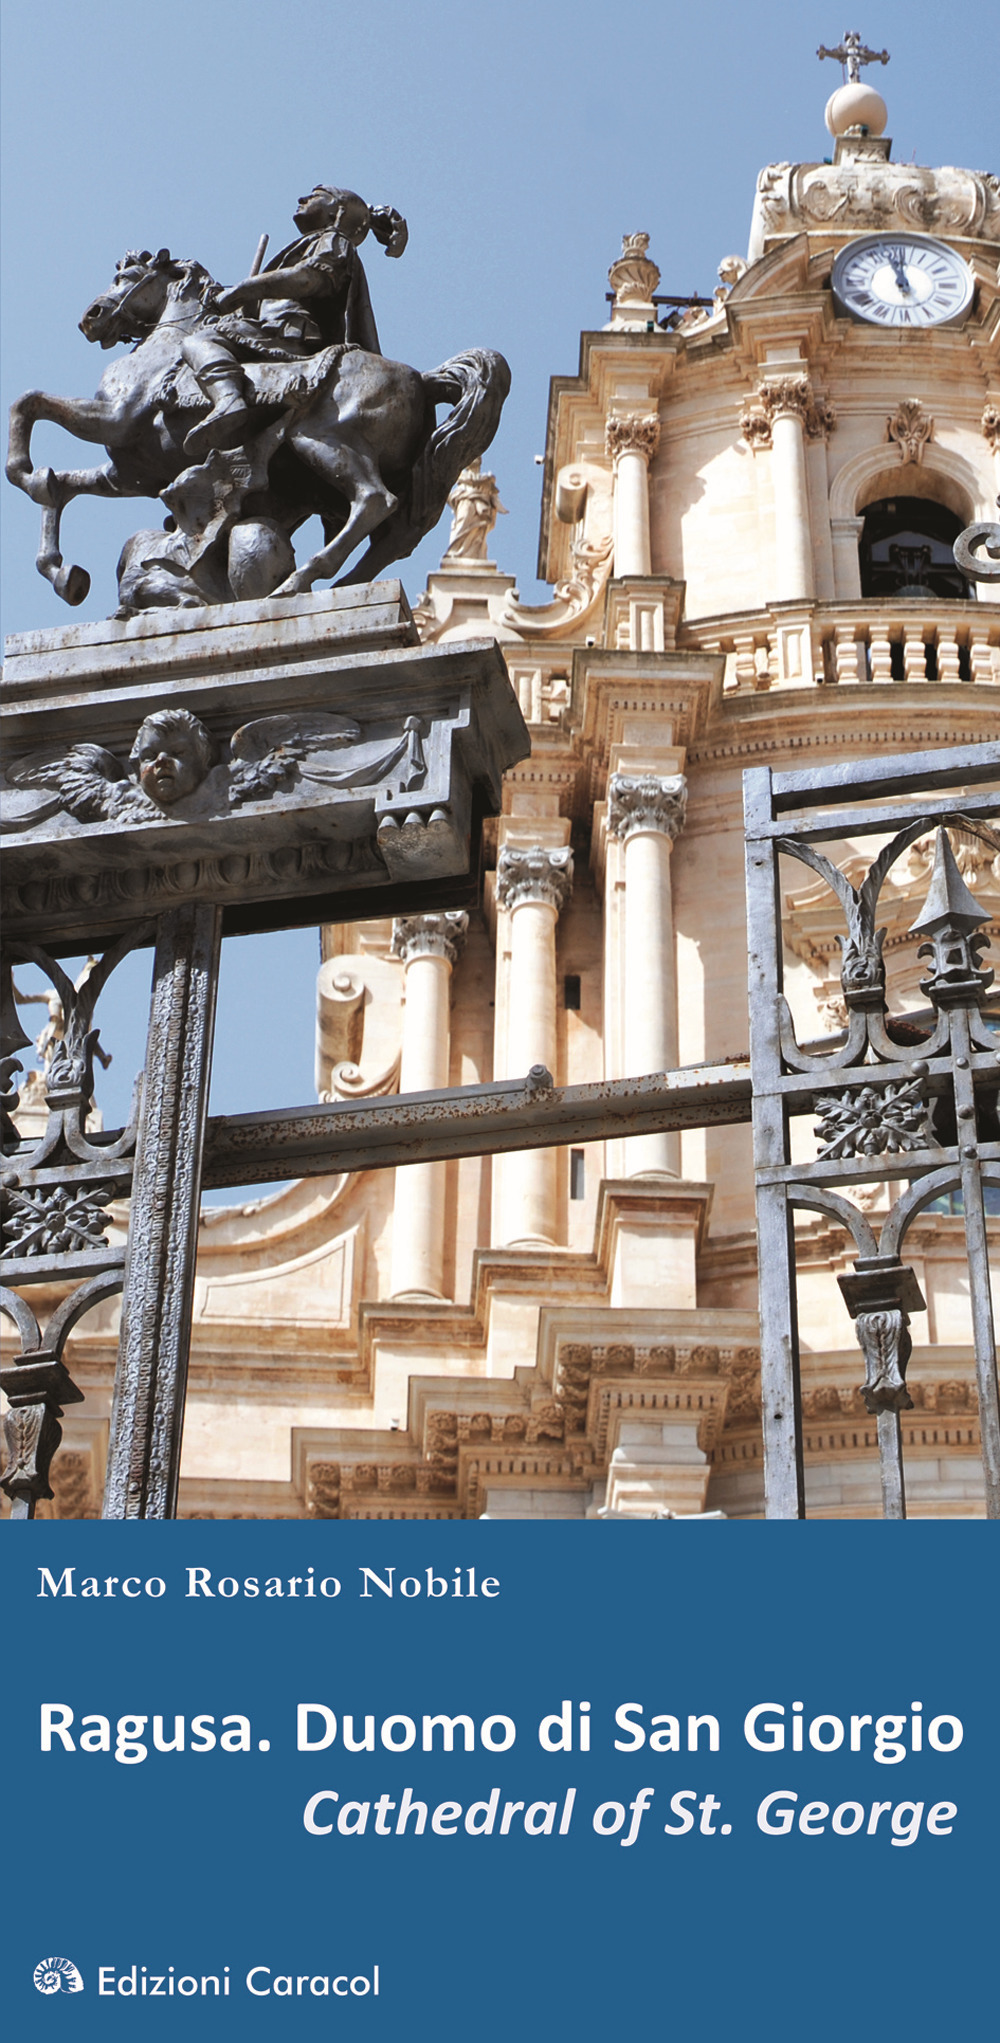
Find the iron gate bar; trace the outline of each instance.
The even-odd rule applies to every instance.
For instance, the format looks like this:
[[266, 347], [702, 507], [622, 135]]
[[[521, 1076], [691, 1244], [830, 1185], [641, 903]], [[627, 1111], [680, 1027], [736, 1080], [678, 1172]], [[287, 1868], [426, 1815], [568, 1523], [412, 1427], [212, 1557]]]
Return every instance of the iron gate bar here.
[[147, 1045], [147, 1070], [156, 1071], [157, 1083], [146, 1087], [137, 1143], [103, 1514], [106, 1519], [175, 1517], [193, 1307], [203, 1149], [219, 969], [222, 911], [218, 906], [188, 902], [159, 918]]
[[829, 765], [819, 775], [815, 770], [775, 771], [771, 777], [773, 809], [777, 813], [796, 805], [796, 797], [804, 798], [806, 806], [814, 807], [834, 798], [841, 789], [852, 789], [859, 798], [917, 793], [930, 782], [937, 787], [953, 787], [988, 780], [1000, 770], [1000, 743], [981, 743], [973, 746], [895, 756], [882, 765], [870, 759]]
[[751, 1086], [748, 1060], [729, 1063], [692, 1067], [653, 1076], [556, 1088], [549, 1081], [516, 1080], [388, 1097], [376, 1105], [357, 1103], [213, 1118], [208, 1121], [202, 1182], [205, 1189], [363, 1170], [537, 1147], [554, 1147], [618, 1136], [751, 1121]]
[[[906, 812], [901, 806], [890, 806], [888, 800], [883, 807], [842, 810], [818, 823], [806, 822], [799, 814], [786, 812], [782, 820], [766, 824], [757, 834], [763, 840], [789, 838], [791, 826], [796, 826], [796, 834], [805, 842], [812, 843], [877, 832], [891, 832], [895, 820], [902, 820]], [[987, 795], [963, 798], [959, 807], [954, 802], [921, 804], [921, 815], [930, 830], [936, 824], [948, 824], [959, 828], [967, 817], [970, 822], [985, 821], [997, 813], [996, 797]], [[1000, 777], [1000, 760], [991, 777]]]
[[[875, 1178], [894, 1181], [914, 1178], [919, 1172], [939, 1169], [948, 1151], [943, 1146], [930, 1150], [909, 1150], [894, 1159], [866, 1156], [805, 1165], [759, 1166], [758, 1181], [763, 1184], [796, 1185], [803, 1181], [803, 1172], [807, 1167], [809, 1184], [870, 1182]], [[979, 1143], [978, 1154], [984, 1161], [993, 1162], [1000, 1158], [1000, 1145]], [[836, 1074], [838, 1085], [841, 1073]]]

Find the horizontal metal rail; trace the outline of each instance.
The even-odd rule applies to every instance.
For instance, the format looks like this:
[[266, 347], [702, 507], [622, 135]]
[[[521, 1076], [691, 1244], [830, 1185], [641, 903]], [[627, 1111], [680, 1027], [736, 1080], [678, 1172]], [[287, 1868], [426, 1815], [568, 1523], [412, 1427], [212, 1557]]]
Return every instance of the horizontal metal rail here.
[[555, 1088], [546, 1073], [520, 1080], [387, 1097], [378, 1101], [210, 1118], [207, 1125], [202, 1185], [208, 1189], [371, 1169], [535, 1147], [550, 1147], [752, 1119], [749, 1061], [740, 1060], [644, 1077]]
[[1000, 743], [986, 743], [963, 748], [949, 748], [946, 754], [936, 750], [878, 759], [851, 760], [823, 768], [820, 774], [814, 769], [773, 773], [771, 787], [775, 813], [802, 806], [814, 807], [834, 802], [848, 789], [857, 800], [885, 799], [891, 796], [922, 794], [929, 784], [934, 789], [972, 785], [1000, 775]]
[[[904, 810], [886, 805], [849, 809], [809, 818], [798, 815], [762, 825], [754, 831], [754, 841], [774, 839], [791, 841], [792, 837], [810, 843], [836, 840], [848, 836], [890, 832], [905, 825], [910, 818]], [[992, 792], [985, 795], [963, 796], [958, 800], [928, 801], [921, 805], [921, 818], [929, 831], [939, 824], [961, 827], [964, 818], [971, 822], [988, 821], [1000, 811], [1000, 794]]]

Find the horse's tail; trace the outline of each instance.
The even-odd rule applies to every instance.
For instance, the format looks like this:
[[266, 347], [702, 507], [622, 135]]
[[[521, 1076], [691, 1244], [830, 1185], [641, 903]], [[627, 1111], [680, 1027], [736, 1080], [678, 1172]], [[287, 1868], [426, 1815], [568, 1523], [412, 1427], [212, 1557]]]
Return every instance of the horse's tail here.
[[453, 408], [440, 424], [434, 426], [418, 456], [405, 499], [379, 529], [358, 565], [343, 580], [349, 584], [371, 580], [388, 563], [408, 557], [439, 519], [461, 470], [485, 452], [494, 438], [511, 381], [510, 368], [502, 355], [492, 350], [472, 349], [457, 355], [422, 377], [429, 406], [449, 402]]

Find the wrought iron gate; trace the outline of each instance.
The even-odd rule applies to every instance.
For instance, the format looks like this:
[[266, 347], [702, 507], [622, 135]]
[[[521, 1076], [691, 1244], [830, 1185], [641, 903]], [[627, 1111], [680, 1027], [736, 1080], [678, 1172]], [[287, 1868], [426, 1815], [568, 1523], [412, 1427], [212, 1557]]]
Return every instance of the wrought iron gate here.
[[[11, 992], [10, 963], [29, 958], [46, 972], [64, 1004], [65, 1035], [50, 1069], [48, 1128], [33, 1145], [4, 1117], [4, 1237], [8, 1252], [2, 1307], [20, 1332], [20, 1355], [0, 1376], [8, 1400], [6, 1488], [15, 1516], [32, 1517], [60, 1437], [61, 1407], [80, 1398], [61, 1358], [68, 1333], [93, 1303], [125, 1288], [104, 1516], [168, 1518], [176, 1509], [200, 1189], [751, 1119], [755, 1128], [767, 1516], [804, 1516], [793, 1218], [795, 1207], [814, 1208], [846, 1227], [858, 1252], [853, 1274], [839, 1279], [866, 1363], [865, 1402], [877, 1417], [885, 1515], [905, 1514], [899, 1414], [907, 1405], [908, 1317], [923, 1301], [901, 1253], [910, 1222], [943, 1192], [961, 1194], [968, 1257], [988, 1515], [1000, 1516], [1000, 1424], [984, 1211], [989, 1188], [1000, 1186], [1000, 1042], [982, 1016], [991, 974], [980, 967], [984, 917], [959, 875], [946, 834], [949, 823], [1000, 847], [988, 819], [1000, 815], [1000, 746], [981, 746], [795, 774], [755, 770], [745, 776], [752, 1060], [558, 1090], [540, 1066], [520, 1080], [350, 1106], [206, 1118], [221, 921], [219, 907], [192, 901], [126, 931], [78, 988], [37, 944], [14, 943], [6, 970], [3, 1084], [8, 1086], [25, 1038]], [[844, 1042], [822, 1050], [799, 1048], [783, 994], [778, 860], [799, 859], [825, 878], [844, 908], [842, 987], [850, 1021]], [[124, 951], [153, 938], [156, 945], [145, 1086], [130, 1127], [108, 1138], [88, 1135], [96, 997]], [[880, 885], [907, 845], [935, 831], [937, 863], [916, 929], [926, 937], [928, 1025], [907, 1031], [887, 1010], [877, 911]], [[818, 849], [823, 842], [887, 837], [859, 887]], [[879, 1235], [848, 1191], [876, 1178], [903, 1185]], [[75, 1283], [43, 1329], [22, 1292], [33, 1284]], [[127, 1249], [107, 1245], [111, 1202], [132, 1194]], [[808, 1116], [818, 1124], [820, 1147], [811, 1161], [792, 1157], [791, 1130]]]

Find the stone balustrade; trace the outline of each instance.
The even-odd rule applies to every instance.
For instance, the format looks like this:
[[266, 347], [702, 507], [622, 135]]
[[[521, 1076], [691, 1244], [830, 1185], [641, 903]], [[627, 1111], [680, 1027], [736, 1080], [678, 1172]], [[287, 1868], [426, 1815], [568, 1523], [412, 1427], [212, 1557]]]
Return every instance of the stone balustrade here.
[[679, 645], [726, 654], [725, 688], [728, 693], [820, 684], [956, 682], [1000, 685], [1000, 605], [931, 599], [892, 600], [872, 599], [826, 605], [792, 604], [685, 623], [678, 633]]

